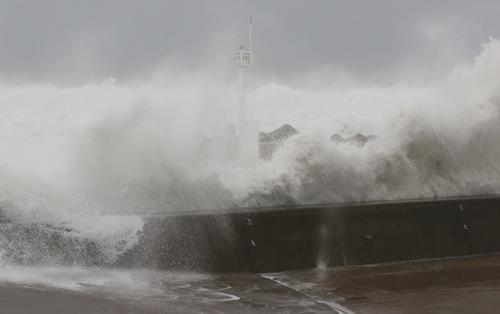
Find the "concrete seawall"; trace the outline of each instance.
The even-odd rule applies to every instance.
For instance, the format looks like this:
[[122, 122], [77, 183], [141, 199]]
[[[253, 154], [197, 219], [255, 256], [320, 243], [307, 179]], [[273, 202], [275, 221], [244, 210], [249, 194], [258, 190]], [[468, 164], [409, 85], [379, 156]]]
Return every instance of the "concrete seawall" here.
[[133, 249], [125, 254], [119, 262], [123, 265], [182, 270], [271, 272], [319, 266], [358, 265], [431, 258], [457, 257], [478, 254], [500, 253], [500, 196], [486, 196], [428, 200], [334, 204], [233, 210], [162, 215], [148, 217], [140, 243]]

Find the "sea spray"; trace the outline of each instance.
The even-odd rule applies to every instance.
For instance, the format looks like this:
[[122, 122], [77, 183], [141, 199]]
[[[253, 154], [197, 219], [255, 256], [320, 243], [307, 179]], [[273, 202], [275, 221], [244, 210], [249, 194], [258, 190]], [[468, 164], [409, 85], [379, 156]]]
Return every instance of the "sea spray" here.
[[[254, 200], [255, 204], [276, 205], [283, 203], [303, 204], [308, 203], [343, 202], [445, 197], [450, 196], [495, 194], [500, 192], [500, 152], [498, 144], [500, 140], [499, 108], [500, 85], [496, 74], [499, 70], [500, 44], [494, 40], [483, 46], [483, 52], [470, 64], [459, 67], [445, 80], [414, 88], [405, 88], [406, 99], [401, 99], [400, 86], [380, 88], [376, 94], [376, 103], [382, 98], [389, 103], [393, 103], [393, 88], [397, 101], [401, 101], [400, 110], [376, 112], [377, 105], [370, 107], [370, 98], [364, 100], [368, 111], [375, 111], [371, 120], [365, 120], [364, 127], [377, 134], [376, 139], [360, 147], [330, 141], [324, 125], [317, 126], [317, 130], [303, 130], [301, 135], [291, 138], [275, 155], [270, 165], [265, 166], [268, 171], [257, 171], [250, 179], [242, 180], [230, 172], [225, 178], [228, 186], [237, 187], [241, 198]], [[356, 131], [351, 125], [332, 125], [329, 130], [351, 134]], [[330, 115], [335, 116], [333, 103]]]
[[[320, 86], [294, 87], [272, 82], [259, 82], [250, 93], [248, 100], [266, 132], [288, 122], [301, 133], [287, 140], [275, 153], [271, 161], [262, 161], [245, 168], [214, 154], [207, 154], [207, 146], [232, 123], [236, 98], [235, 87], [202, 75], [128, 83], [105, 80], [74, 87], [51, 85], [4, 85], [0, 87], [0, 202], [2, 226], [0, 249], [3, 259], [15, 263], [70, 264], [74, 263], [110, 265], [125, 250], [134, 245], [141, 233], [143, 214], [270, 205], [419, 198], [500, 193], [499, 98], [500, 42], [491, 39], [472, 63], [458, 66], [446, 79], [419, 84], [368, 85], [326, 88], [327, 84]], [[335, 132], [350, 137], [358, 132], [377, 135], [363, 147], [330, 141]]]

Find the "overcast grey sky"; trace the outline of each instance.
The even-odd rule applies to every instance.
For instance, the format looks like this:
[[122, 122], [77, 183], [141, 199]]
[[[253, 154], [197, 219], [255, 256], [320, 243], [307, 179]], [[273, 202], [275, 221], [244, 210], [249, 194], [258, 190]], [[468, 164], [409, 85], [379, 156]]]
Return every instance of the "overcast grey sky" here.
[[340, 70], [366, 76], [392, 74], [424, 68], [440, 70], [445, 69], [458, 60], [471, 57], [479, 51], [481, 43], [487, 41], [489, 36], [500, 37], [500, 1], [442, 1], [424, 0], [416, 1], [394, 0], [362, 1], [306, 0], [262, 0], [246, 1], [224, 0], [162, 0], [87, 0], [83, 1], [57, 0], [0, 0], [0, 76], [26, 80], [79, 81], [109, 77], [124, 79], [146, 76], [163, 63], [188, 71], [213, 64], [230, 66], [232, 49], [237, 48], [242, 40], [246, 40], [248, 15], [253, 15], [255, 23], [256, 72], [284, 79], [320, 69]]

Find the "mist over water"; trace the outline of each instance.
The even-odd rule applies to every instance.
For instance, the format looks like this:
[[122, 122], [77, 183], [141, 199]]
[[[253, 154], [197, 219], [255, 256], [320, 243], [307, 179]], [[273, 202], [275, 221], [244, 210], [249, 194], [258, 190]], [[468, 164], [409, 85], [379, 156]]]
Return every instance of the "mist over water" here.
[[[75, 87], [46, 84], [3, 84], [0, 88], [0, 203], [2, 226], [0, 232], [0, 260], [7, 263], [73, 264], [112, 265], [118, 256], [136, 243], [142, 228], [144, 214], [270, 205], [404, 199], [500, 193], [500, 128], [499, 123], [500, 89], [500, 42], [491, 39], [477, 57], [468, 64], [458, 65], [446, 78], [426, 83], [382, 85], [330, 82], [326, 79], [319, 84], [288, 85], [271, 81], [255, 82], [247, 98], [262, 131], [270, 131], [287, 122], [298, 129], [300, 134], [292, 137], [276, 152], [272, 161], [258, 163], [249, 167], [224, 160], [222, 151], [210, 149], [212, 143], [221, 141], [230, 123], [235, 120], [236, 87], [199, 73], [180, 77], [165, 75], [147, 81], [119, 83], [111, 79]], [[350, 137], [358, 132], [377, 136], [363, 147], [333, 142], [329, 139], [335, 132]], [[55, 237], [59, 248], [55, 255], [52, 244]]]

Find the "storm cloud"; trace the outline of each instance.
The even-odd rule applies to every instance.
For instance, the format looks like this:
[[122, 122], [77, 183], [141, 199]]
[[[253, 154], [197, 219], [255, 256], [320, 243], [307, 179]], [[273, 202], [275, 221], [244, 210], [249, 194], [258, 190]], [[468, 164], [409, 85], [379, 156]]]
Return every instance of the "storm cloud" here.
[[266, 0], [244, 1], [217, 0], [211, 1], [178, 0], [170, 1], [93, 0], [81, 1], [47, 0], [40, 1], [14, 0], [0, 0], [0, 78], [33, 81], [81, 82], [109, 77], [126, 80], [147, 76], [165, 64], [183, 70], [193, 70], [214, 67], [231, 68], [231, 51], [246, 39], [248, 17], [252, 15], [255, 22], [256, 71], [260, 75], [285, 79], [316, 71], [343, 71], [365, 76], [382, 78], [399, 75], [425, 67], [431, 72], [448, 71], [452, 64], [477, 54], [481, 43], [486, 42], [489, 36], [500, 37], [500, 22], [496, 13], [500, 11], [500, 3], [496, 1], [332, 1]]

